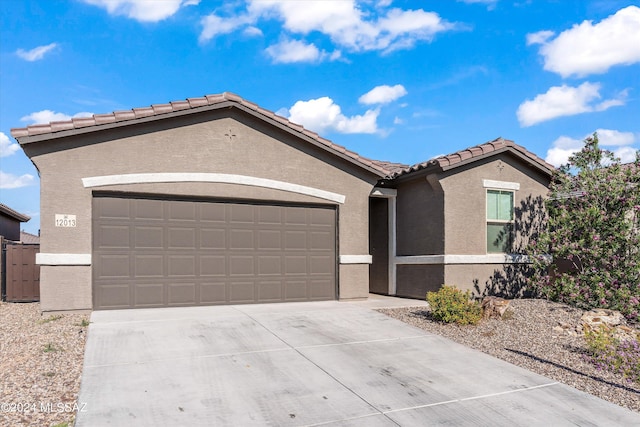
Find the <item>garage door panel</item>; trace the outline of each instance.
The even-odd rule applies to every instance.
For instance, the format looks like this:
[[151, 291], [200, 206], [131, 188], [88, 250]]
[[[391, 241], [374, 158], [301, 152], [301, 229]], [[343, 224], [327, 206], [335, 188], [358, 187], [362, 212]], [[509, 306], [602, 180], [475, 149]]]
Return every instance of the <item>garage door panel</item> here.
[[298, 250], [302, 249], [303, 250], [307, 248], [307, 231], [285, 231], [285, 245], [284, 250]]
[[130, 287], [128, 283], [123, 284], [111, 285], [105, 285], [98, 288], [99, 295], [99, 299], [103, 308], [128, 308], [131, 306], [130, 297]]
[[271, 250], [280, 251], [282, 248], [282, 232], [279, 230], [257, 230], [258, 237], [257, 248], [261, 250]]
[[332, 228], [335, 222], [334, 211], [327, 209], [316, 209], [311, 211], [310, 212], [310, 225], [324, 227], [328, 228]]
[[230, 212], [230, 223], [254, 223], [254, 213], [255, 209], [254, 205], [244, 204], [234, 204], [229, 206]]
[[161, 283], [138, 283], [134, 289], [134, 304], [139, 307], [146, 306], [163, 306], [167, 304], [164, 296], [165, 292], [165, 286]]
[[140, 278], [161, 278], [165, 276], [164, 267], [164, 255], [134, 255], [134, 267], [135, 277]]
[[282, 281], [257, 281], [258, 295], [258, 300], [265, 302], [269, 302], [282, 301]]
[[326, 275], [328, 270], [330, 272], [331, 267], [335, 262], [333, 258], [329, 256], [323, 256], [318, 255], [310, 257], [310, 272], [309, 270], [310, 275]]
[[229, 303], [244, 303], [253, 302], [256, 300], [255, 289], [255, 285], [254, 281], [230, 281], [229, 293], [230, 297]]
[[134, 229], [134, 245], [136, 249], [153, 249], [164, 250], [164, 228], [159, 226], [152, 227], [144, 226], [136, 226]]
[[330, 291], [332, 282], [328, 279], [323, 280], [309, 280], [309, 293], [310, 299], [318, 300], [322, 300], [330, 298], [334, 294]]
[[205, 282], [200, 284], [200, 304], [220, 304], [227, 303], [227, 284], [225, 280], [221, 282]]
[[100, 247], [106, 249], [128, 249], [130, 245], [130, 227], [127, 225], [99, 225], [96, 229], [96, 233], [99, 239]]
[[229, 255], [230, 263], [230, 276], [254, 276], [255, 273], [254, 268], [254, 256], [233, 255]]
[[288, 207], [285, 212], [285, 225], [308, 225], [307, 216], [307, 209], [300, 207]]
[[127, 278], [131, 277], [130, 264], [130, 258], [128, 255], [118, 254], [103, 254], [97, 259], [96, 266], [97, 274], [99, 278], [110, 279]]
[[183, 305], [193, 305], [194, 301], [198, 301], [197, 294], [197, 287], [196, 283], [175, 283], [173, 284], [168, 284], [167, 288], [168, 292], [168, 305], [172, 306]]
[[196, 246], [196, 231], [194, 228], [170, 227], [168, 230], [168, 249], [186, 249], [193, 250]]
[[131, 216], [130, 209], [130, 199], [95, 199], [94, 210], [97, 218], [122, 219], [129, 220]]
[[227, 259], [225, 255], [200, 255], [200, 277], [213, 276], [226, 277], [226, 259]]
[[307, 256], [289, 256], [285, 256], [285, 275], [307, 275]]
[[235, 228], [230, 230], [229, 249], [232, 250], [238, 250], [242, 251], [249, 250], [253, 250], [255, 245], [254, 242], [254, 230], [236, 229]]
[[204, 203], [199, 205], [200, 219], [201, 222], [226, 223], [226, 205], [218, 203]]
[[307, 290], [307, 280], [285, 280], [284, 287], [285, 299], [290, 301], [296, 300], [300, 301], [308, 299]]
[[134, 207], [135, 218], [139, 220], [155, 220], [164, 221], [165, 218], [163, 201], [159, 200], [141, 199], [131, 199], [130, 201]]
[[227, 248], [226, 241], [226, 231], [223, 229], [217, 229], [205, 228], [200, 230], [200, 249], [219, 249], [223, 250]]
[[271, 275], [276, 276], [282, 276], [282, 258], [279, 256], [270, 256], [258, 256], [258, 276], [267, 276]]
[[258, 211], [259, 215], [258, 216], [260, 224], [276, 224], [280, 225], [282, 221], [282, 207], [276, 206], [259, 206]]
[[310, 241], [309, 249], [318, 250], [333, 251], [334, 245], [334, 236], [329, 232], [311, 232], [310, 235], [311, 238]]
[[168, 205], [168, 220], [179, 221], [195, 222], [197, 219], [197, 205], [192, 202], [182, 202], [176, 201]]
[[94, 199], [93, 272], [95, 309], [227, 304], [326, 299], [335, 299], [336, 252], [335, 243], [335, 209], [304, 206], [283, 206], [247, 203], [163, 200], [99, 196]]
[[195, 277], [196, 273], [196, 254], [192, 255], [168, 255], [168, 270], [167, 275], [170, 277]]

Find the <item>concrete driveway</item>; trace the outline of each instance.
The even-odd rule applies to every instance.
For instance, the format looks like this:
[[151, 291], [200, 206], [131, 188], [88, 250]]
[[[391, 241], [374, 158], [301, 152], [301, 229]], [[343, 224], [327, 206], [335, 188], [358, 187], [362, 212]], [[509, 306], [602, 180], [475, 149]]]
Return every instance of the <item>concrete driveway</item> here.
[[86, 405], [77, 417], [76, 426], [247, 426], [254, 425], [293, 426], [420, 426], [443, 425], [459, 426], [570, 425], [589, 426], [640, 425], [640, 415], [435, 335], [430, 334], [374, 311], [371, 307], [407, 304], [406, 300], [375, 298], [362, 303], [330, 302], [107, 311], [93, 312], [89, 329], [79, 402]]

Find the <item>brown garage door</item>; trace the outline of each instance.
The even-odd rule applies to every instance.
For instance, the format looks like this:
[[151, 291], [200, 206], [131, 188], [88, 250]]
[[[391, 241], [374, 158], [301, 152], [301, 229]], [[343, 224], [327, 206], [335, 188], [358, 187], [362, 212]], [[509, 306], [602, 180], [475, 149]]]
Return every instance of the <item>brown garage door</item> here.
[[286, 206], [258, 204], [184, 200], [166, 200], [132, 197], [95, 196], [93, 204], [93, 303], [95, 309], [110, 309], [296, 301], [336, 299], [336, 217], [334, 207]]

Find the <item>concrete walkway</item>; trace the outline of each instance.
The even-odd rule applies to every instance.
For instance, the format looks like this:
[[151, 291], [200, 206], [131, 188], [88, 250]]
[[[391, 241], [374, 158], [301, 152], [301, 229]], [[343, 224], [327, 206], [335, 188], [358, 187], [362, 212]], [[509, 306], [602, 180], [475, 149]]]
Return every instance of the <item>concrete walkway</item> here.
[[435, 335], [430, 334], [374, 311], [371, 307], [413, 305], [421, 301], [373, 297], [363, 302], [329, 302], [107, 311], [93, 312], [89, 329], [79, 402], [87, 404], [77, 418], [76, 426], [263, 426], [430, 426], [440, 425], [463, 426], [627, 426], [640, 425], [640, 415]]

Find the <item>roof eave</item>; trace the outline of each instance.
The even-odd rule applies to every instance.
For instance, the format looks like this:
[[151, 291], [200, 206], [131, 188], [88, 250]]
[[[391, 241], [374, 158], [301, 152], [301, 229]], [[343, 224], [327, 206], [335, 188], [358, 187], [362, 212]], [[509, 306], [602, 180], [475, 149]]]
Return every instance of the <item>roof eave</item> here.
[[159, 114], [84, 127], [32, 135], [14, 136], [21, 146], [39, 142], [64, 138], [92, 133], [161, 120], [228, 108], [236, 108], [267, 122], [272, 125], [315, 146], [327, 151], [344, 160], [381, 178], [386, 176], [388, 172], [376, 168], [373, 164], [369, 165], [365, 161], [361, 161], [319, 141], [320, 136], [300, 126], [290, 122], [286, 119], [278, 120], [275, 113], [267, 114], [254, 104], [246, 105], [231, 99], [226, 99], [215, 103], [176, 111]]
[[23, 214], [20, 213], [14, 210], [3, 204], [0, 204], [0, 213], [13, 218], [20, 222], [28, 222], [31, 218], [30, 216]]
[[461, 161], [451, 165], [442, 166], [442, 171], [447, 171], [487, 158], [506, 152], [512, 154], [529, 165], [535, 167], [549, 176], [552, 176], [553, 170], [531, 158], [518, 150], [511, 147], [503, 147], [491, 152], [484, 153], [480, 155], [470, 158]]

